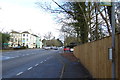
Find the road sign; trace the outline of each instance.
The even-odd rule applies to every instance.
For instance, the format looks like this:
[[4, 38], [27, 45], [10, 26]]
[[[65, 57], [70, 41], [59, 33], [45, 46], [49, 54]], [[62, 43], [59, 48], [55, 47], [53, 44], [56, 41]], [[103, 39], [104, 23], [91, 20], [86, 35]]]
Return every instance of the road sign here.
[[112, 52], [113, 52], [111, 47], [110, 49], [109, 47], [109, 49], [108, 53], [109, 51], [108, 55], [108, 59], [111, 60], [112, 60], [113, 57]]
[[99, 5], [102, 6], [112, 6], [111, 1], [112, 0], [100, 0]]
[[3, 43], [3, 45], [11, 45], [8, 43]]
[[100, 2], [100, 6], [112, 6], [111, 3], [112, 2]]

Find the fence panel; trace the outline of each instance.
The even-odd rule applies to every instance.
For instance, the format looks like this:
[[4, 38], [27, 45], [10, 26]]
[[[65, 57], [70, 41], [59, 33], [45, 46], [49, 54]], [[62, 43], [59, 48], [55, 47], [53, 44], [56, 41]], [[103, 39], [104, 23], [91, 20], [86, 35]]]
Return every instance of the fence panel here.
[[[112, 78], [112, 66], [111, 68], [112, 64], [111, 60], [108, 59], [108, 49], [111, 48], [111, 37], [106, 37], [106, 38], [96, 41], [92, 42], [77, 46], [74, 49], [74, 55], [78, 58], [79, 58], [81, 63], [86, 67], [93, 76], [95, 78]], [[116, 37], [116, 49], [115, 47], [116, 51], [116, 73], [118, 78], [120, 75], [120, 71], [119, 73], [120, 69], [120, 34], [117, 34]]]

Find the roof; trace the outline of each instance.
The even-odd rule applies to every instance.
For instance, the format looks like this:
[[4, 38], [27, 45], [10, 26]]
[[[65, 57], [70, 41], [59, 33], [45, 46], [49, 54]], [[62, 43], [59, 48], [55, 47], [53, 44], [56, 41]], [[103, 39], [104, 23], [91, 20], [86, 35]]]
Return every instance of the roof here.
[[16, 31], [11, 31], [13, 32], [9, 32], [12, 33], [20, 33]]
[[30, 34], [36, 37], [38, 37], [38, 36], [34, 34]]
[[25, 32], [21, 32], [24, 33], [30, 33], [27, 31], [23, 31]]

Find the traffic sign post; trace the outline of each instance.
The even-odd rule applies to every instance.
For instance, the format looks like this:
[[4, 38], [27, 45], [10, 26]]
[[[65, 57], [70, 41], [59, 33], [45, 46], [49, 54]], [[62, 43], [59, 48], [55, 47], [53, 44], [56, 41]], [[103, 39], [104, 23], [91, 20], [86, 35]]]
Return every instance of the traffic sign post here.
[[103, 6], [112, 6], [111, 3], [112, 2], [100, 2], [100, 5]]
[[[113, 0], [109, 2], [105, 2], [102, 0], [100, 0], [100, 5], [103, 6], [111, 6], [111, 13], [112, 11], [111, 16], [111, 21], [112, 35], [112, 48], [110, 50], [110, 57], [109, 55], [110, 59], [111, 61], [112, 59], [112, 79], [115, 80], [116, 76], [116, 69], [115, 56], [115, 2]], [[111, 53], [111, 51], [112, 51], [112, 52]]]
[[100, 0], [100, 1], [99, 5], [102, 6], [112, 6], [111, 0]]
[[115, 56], [115, 2], [112, 2], [112, 6], [111, 10], [112, 12], [111, 17], [112, 21], [111, 19], [112, 23], [111, 21], [112, 33], [112, 59], [113, 57], [112, 62], [112, 79], [115, 80], [116, 76], [116, 69]]

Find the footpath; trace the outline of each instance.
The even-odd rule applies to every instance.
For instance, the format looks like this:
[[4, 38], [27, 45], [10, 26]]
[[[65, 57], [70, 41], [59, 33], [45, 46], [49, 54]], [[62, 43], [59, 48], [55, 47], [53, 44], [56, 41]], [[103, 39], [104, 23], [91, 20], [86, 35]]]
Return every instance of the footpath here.
[[73, 54], [74, 53], [61, 53], [61, 57], [60, 58], [64, 65], [61, 73], [61, 78], [64, 78], [62, 79], [67, 78], [92, 78], [92, 77], [88, 71], [79, 61]]

